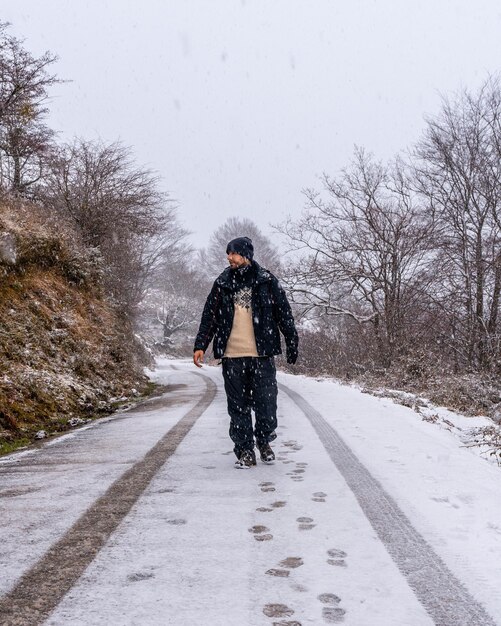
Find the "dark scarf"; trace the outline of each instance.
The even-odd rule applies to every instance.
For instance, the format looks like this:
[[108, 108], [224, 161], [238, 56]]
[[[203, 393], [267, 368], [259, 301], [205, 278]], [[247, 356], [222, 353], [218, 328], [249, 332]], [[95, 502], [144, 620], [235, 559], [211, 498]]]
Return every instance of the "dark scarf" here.
[[250, 264], [230, 271], [230, 283], [233, 294], [234, 293], [246, 287], [252, 287], [256, 281], [257, 269], [253, 262]]

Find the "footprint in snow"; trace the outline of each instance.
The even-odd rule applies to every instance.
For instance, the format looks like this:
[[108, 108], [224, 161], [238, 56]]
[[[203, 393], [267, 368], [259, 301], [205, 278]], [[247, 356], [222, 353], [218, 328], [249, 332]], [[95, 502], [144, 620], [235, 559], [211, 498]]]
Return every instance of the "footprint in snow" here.
[[254, 539], [257, 541], [267, 541], [272, 539], [273, 535], [268, 532], [270, 530], [266, 526], [260, 525], [255, 525], [248, 529], [250, 533], [254, 534]]
[[497, 534], [501, 534], [501, 528], [495, 524], [491, 522], [490, 521], [487, 525], [487, 528], [497, 533]]
[[341, 601], [341, 597], [340, 599], [337, 595], [330, 593], [323, 593], [318, 596], [318, 599], [323, 603], [329, 605], [336, 605], [340, 603]]
[[281, 566], [286, 568], [293, 569], [297, 568], [303, 565], [304, 563], [303, 559], [300, 557], [287, 557], [287, 558], [283, 560], [278, 564]]
[[272, 540], [273, 539], [273, 535], [271, 534], [263, 534], [261, 535], [255, 535], [254, 538], [255, 540], [260, 542]]
[[327, 606], [323, 607], [322, 612], [322, 616], [325, 622], [332, 623], [339, 623], [343, 621], [346, 613], [344, 609], [338, 606], [341, 600], [337, 595], [330, 593], [325, 593], [318, 596], [318, 600]]
[[303, 446], [299, 444], [298, 443], [297, 441], [293, 440], [288, 440], [290, 441], [283, 442], [282, 446], [284, 446], [290, 448], [290, 450], [288, 451], [283, 451], [284, 455], [285, 454], [301, 450]]
[[347, 553], [342, 550], [336, 549], [328, 549], [327, 553], [330, 557], [327, 561], [328, 564], [335, 566], [346, 567], [347, 565], [344, 559], [347, 557]]
[[291, 572], [287, 569], [272, 568], [264, 572], [268, 575], [270, 575], [276, 577], [288, 577], [290, 573]]
[[286, 506], [287, 502], [285, 501], [276, 501], [271, 504], [271, 506], [274, 508], [281, 508], [285, 506]]
[[263, 533], [269, 530], [266, 526], [262, 525], [255, 525], [248, 529], [248, 530], [250, 533], [257, 534]]
[[459, 505], [450, 501], [449, 497], [445, 496], [440, 497], [436, 496], [437, 497], [432, 496], [430, 499], [438, 503], [442, 503], [450, 505], [452, 508], [459, 509], [460, 507]]
[[271, 492], [275, 491], [275, 487], [273, 482], [269, 481], [267, 481], [259, 483], [260, 488], [261, 486], [261, 491], [266, 493], [267, 492]]
[[271, 603], [263, 606], [263, 612], [266, 616], [271, 617], [288, 617], [294, 614], [294, 610], [289, 608], [287, 605], [276, 603]]
[[264, 573], [277, 577], [289, 577], [290, 570], [297, 568], [303, 565], [304, 563], [301, 557], [287, 557], [279, 563], [280, 568], [271, 568]]
[[338, 623], [343, 622], [346, 611], [340, 607], [324, 607], [322, 611], [322, 615], [325, 622], [330, 623]]
[[275, 509], [284, 507], [287, 503], [286, 501], [276, 501], [267, 507], [266, 506], [258, 507], [255, 511], [262, 512], [271, 512]]
[[298, 525], [299, 530], [310, 530], [316, 526], [317, 525], [313, 523], [314, 521], [312, 518], [308, 517], [300, 517], [295, 520], [299, 523], [299, 527]]
[[323, 492], [316, 492], [313, 494], [312, 501], [319, 502], [325, 502], [326, 500], [327, 494]]
[[138, 572], [128, 576], [127, 579], [130, 582], [136, 582], [149, 579], [154, 577], [154, 574], [150, 572]]

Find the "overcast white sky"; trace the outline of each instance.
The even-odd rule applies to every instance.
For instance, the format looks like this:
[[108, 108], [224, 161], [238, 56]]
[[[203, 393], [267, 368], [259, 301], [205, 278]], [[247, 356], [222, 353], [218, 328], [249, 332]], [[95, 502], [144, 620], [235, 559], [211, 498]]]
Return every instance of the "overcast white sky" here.
[[424, 126], [423, 115], [438, 111], [440, 93], [450, 93], [463, 86], [474, 87], [501, 68], [501, 2], [493, 0], [279, 0], [2, 0], [0, 18], [12, 23], [11, 33], [26, 39], [26, 46], [37, 55], [48, 49], [59, 55], [56, 73], [73, 81], [53, 89], [51, 125], [66, 139], [75, 135], [112, 141], [118, 138], [134, 148], [138, 162], [159, 171], [165, 188], [178, 201], [180, 219], [193, 233], [192, 242], [202, 247], [215, 228], [232, 215], [251, 218], [269, 235], [269, 224], [300, 213], [303, 203], [301, 188], [318, 185], [317, 177], [324, 171], [333, 174], [350, 160], [354, 144], [361, 145], [386, 160], [418, 138]]

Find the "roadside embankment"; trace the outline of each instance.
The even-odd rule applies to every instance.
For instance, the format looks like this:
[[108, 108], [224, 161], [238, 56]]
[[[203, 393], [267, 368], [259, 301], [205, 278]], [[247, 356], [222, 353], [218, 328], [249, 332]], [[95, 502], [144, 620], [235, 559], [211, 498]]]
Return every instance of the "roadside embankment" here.
[[95, 416], [109, 413], [129, 399], [147, 393], [150, 387], [142, 371], [148, 357], [134, 335], [132, 325], [103, 291], [101, 277], [105, 269], [96, 250], [83, 246], [75, 232], [43, 215], [37, 207], [17, 202], [6, 202], [0, 205], [0, 455], [55, 432], [61, 432]]

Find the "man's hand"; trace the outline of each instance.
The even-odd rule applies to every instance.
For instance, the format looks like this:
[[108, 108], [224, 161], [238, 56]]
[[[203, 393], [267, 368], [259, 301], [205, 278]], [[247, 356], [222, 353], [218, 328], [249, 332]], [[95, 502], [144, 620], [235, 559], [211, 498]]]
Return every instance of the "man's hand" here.
[[203, 363], [204, 357], [204, 351], [202, 350], [196, 350], [193, 355], [193, 361], [196, 366], [200, 368], [201, 368]]
[[286, 359], [288, 364], [295, 364], [297, 360], [298, 356], [298, 352], [296, 348], [291, 346], [286, 348]]

